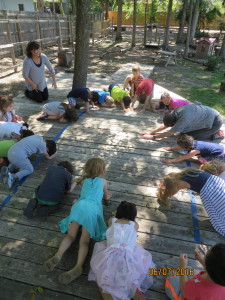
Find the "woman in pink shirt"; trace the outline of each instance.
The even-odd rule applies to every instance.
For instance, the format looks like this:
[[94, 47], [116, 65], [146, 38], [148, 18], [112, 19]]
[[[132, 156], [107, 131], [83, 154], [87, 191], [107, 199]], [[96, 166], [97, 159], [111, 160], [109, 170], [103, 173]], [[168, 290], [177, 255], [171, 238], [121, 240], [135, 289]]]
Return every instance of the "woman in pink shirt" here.
[[[188, 280], [186, 275], [180, 277], [179, 284], [180, 282], [180, 293], [176, 286], [176, 282], [170, 277], [166, 279], [166, 292], [170, 299], [191, 300], [225, 300], [225, 244], [220, 243], [213, 246], [206, 254], [204, 258], [199, 251], [195, 250], [195, 256], [197, 260], [201, 263], [205, 270], [197, 274]], [[187, 254], [181, 254], [179, 258], [180, 270], [187, 270], [188, 259]]]

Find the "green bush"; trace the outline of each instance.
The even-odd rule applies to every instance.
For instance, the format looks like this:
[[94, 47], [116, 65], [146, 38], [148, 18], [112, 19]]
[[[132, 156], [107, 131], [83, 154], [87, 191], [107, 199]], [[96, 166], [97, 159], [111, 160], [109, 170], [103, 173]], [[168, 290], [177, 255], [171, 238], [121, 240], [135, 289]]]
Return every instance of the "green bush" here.
[[221, 57], [220, 57], [216, 55], [210, 55], [212, 56], [208, 56], [208, 62], [206, 64], [207, 70], [210, 71], [214, 71], [217, 67], [218, 65], [221, 61]]

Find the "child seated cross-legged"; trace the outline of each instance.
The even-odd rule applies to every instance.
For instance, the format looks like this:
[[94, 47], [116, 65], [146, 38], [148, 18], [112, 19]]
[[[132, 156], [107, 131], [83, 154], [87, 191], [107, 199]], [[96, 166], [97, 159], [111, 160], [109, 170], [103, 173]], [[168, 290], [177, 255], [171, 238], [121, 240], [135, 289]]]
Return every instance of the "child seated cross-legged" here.
[[73, 167], [71, 163], [67, 161], [63, 161], [56, 165], [49, 166], [45, 177], [43, 181], [36, 189], [34, 194], [34, 198], [30, 200], [25, 210], [24, 211], [24, 215], [29, 218], [33, 218], [34, 212], [38, 216], [46, 216], [58, 210], [59, 210], [59, 204], [63, 197], [66, 192], [71, 194], [76, 185], [76, 182], [72, 182]]
[[178, 150], [182, 149], [188, 151], [188, 153], [178, 158], [164, 160], [165, 163], [175, 163], [190, 159], [191, 158], [197, 156], [197, 158], [196, 162], [200, 163], [201, 164], [207, 161], [213, 160], [216, 159], [221, 160], [225, 160], [225, 151], [224, 146], [219, 144], [201, 141], [194, 140], [194, 138], [193, 137], [186, 134], [181, 134], [177, 139], [177, 145], [179, 146], [171, 147], [164, 147], [163, 149], [170, 151], [171, 150]]
[[[34, 154], [44, 154], [45, 158], [50, 159], [55, 158], [56, 148], [56, 144], [53, 140], [48, 140], [44, 141], [42, 137], [37, 135], [33, 135], [22, 139], [16, 143], [9, 149], [8, 154], [8, 159], [10, 163], [8, 167], [5, 166], [1, 168], [1, 173], [3, 178], [3, 182], [8, 185], [8, 188], [11, 189], [14, 183], [18, 181], [24, 177], [29, 175], [33, 173], [34, 169], [29, 159], [30, 156]], [[12, 173], [17, 170], [19, 170], [16, 173]]]
[[91, 268], [88, 279], [96, 281], [104, 299], [124, 300], [128, 300], [134, 297], [134, 299], [146, 299], [143, 294], [147, 289], [151, 287], [153, 283], [153, 277], [149, 275], [149, 268], [154, 268], [155, 264], [153, 263], [151, 254], [136, 243], [138, 226], [135, 220], [137, 214], [137, 210], [135, 204], [126, 201], [122, 201], [117, 208], [115, 217], [109, 219], [109, 227], [106, 233], [107, 240], [96, 244], [93, 253], [90, 264]]
[[[217, 244], [207, 251], [206, 255], [202, 256], [199, 251], [195, 250], [195, 257], [200, 263], [204, 267], [204, 271], [198, 273], [189, 279], [186, 275], [180, 276], [172, 276], [166, 279], [166, 283], [165, 285], [167, 294], [170, 299], [175, 300], [225, 300], [225, 244], [221, 244]], [[179, 259], [180, 269], [186, 271], [188, 264], [188, 258], [187, 254], [180, 254]]]
[[109, 91], [111, 96], [115, 101], [116, 102], [120, 103], [122, 108], [124, 112], [126, 112], [130, 110], [130, 106], [132, 101], [131, 102], [131, 98], [128, 92], [120, 88], [120, 86], [116, 84], [111, 84], [108, 88]]
[[37, 118], [38, 121], [47, 120], [57, 120], [62, 123], [72, 122], [76, 122], [78, 119], [77, 113], [75, 107], [73, 107], [65, 103], [54, 101], [55, 102], [50, 102], [45, 104], [42, 109], [42, 115]]
[[90, 158], [85, 165], [81, 193], [79, 199], [74, 203], [71, 209], [70, 215], [66, 218], [59, 222], [59, 226], [62, 233], [67, 233], [67, 234], [61, 243], [56, 254], [43, 264], [46, 272], [52, 271], [59, 263], [63, 255], [75, 240], [80, 226], [82, 226], [82, 233], [80, 239], [79, 245], [78, 258], [74, 268], [69, 271], [64, 273], [59, 276], [59, 282], [63, 284], [67, 284], [79, 277], [82, 273], [83, 267], [88, 251], [90, 239], [91, 238], [97, 241], [105, 240], [105, 234], [107, 227], [104, 221], [102, 203], [103, 194], [107, 201], [111, 196], [107, 188], [107, 183], [103, 176], [105, 172], [105, 162], [100, 158]]
[[200, 167], [201, 170], [213, 175], [217, 176], [224, 180], [225, 182], [225, 163], [219, 160], [214, 160], [212, 161], [203, 163]]

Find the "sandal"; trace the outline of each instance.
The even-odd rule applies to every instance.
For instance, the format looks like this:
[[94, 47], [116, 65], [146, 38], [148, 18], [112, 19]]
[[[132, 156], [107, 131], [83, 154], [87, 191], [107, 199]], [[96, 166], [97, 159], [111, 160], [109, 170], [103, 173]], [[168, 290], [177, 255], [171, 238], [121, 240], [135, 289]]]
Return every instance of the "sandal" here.
[[61, 261], [61, 257], [58, 255], [56, 255], [52, 257], [43, 264], [43, 267], [45, 272], [49, 272], [53, 270], [59, 263]]
[[68, 284], [80, 276], [81, 276], [83, 269], [82, 267], [76, 266], [74, 268], [69, 271], [65, 272], [64, 273], [60, 275], [58, 279], [61, 284]]

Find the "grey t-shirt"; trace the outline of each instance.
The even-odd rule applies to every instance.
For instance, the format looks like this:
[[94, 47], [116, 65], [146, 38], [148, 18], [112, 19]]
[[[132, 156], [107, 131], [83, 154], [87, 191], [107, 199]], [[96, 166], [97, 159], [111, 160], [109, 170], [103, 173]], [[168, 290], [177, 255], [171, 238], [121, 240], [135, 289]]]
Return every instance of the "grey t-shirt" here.
[[71, 186], [72, 176], [66, 169], [62, 166], [53, 165], [48, 168], [46, 175], [43, 181], [40, 186], [36, 189], [35, 194], [38, 200], [55, 203], [55, 204], [60, 202], [65, 192], [69, 190]]
[[37, 135], [34, 135], [24, 138], [16, 143], [9, 149], [8, 154], [8, 158], [11, 156], [15, 157], [15, 156], [19, 158], [24, 157], [28, 158], [29, 157], [33, 154], [43, 154], [47, 152], [46, 145], [46, 144], [42, 137]]
[[[24, 78], [28, 77], [37, 85], [38, 89], [38, 90], [43, 91], [47, 86], [47, 84], [45, 78], [45, 64], [49, 70], [51, 74], [54, 74], [55, 73], [53, 68], [50, 62], [45, 54], [41, 54], [41, 65], [38, 67], [31, 58], [26, 57], [24, 60], [22, 74]], [[32, 90], [32, 86], [26, 81], [25, 80], [25, 84], [28, 90]]]
[[55, 101], [47, 103], [43, 106], [42, 110], [45, 112], [50, 111], [56, 114], [58, 114], [65, 113], [65, 109], [61, 104], [61, 102]]
[[190, 104], [192, 105], [188, 105], [176, 108], [175, 109], [175, 110], [171, 113], [175, 115], [177, 120], [176, 123], [170, 130], [172, 132], [186, 133], [188, 132], [197, 130], [205, 128], [211, 129], [214, 121], [216, 117], [220, 115], [219, 112], [207, 106], [197, 104]]

